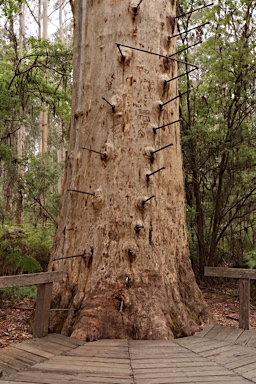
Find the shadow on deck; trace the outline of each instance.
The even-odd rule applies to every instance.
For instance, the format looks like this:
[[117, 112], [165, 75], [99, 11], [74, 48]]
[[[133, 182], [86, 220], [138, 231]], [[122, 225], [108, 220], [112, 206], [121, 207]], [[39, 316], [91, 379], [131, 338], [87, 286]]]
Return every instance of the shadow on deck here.
[[10, 346], [0, 350], [0, 371], [4, 372], [0, 381], [6, 384], [79, 384], [85, 383], [96, 384], [106, 383], [113, 384], [135, 384], [199, 383], [203, 384], [218, 383], [228, 384], [256, 383], [256, 330], [245, 331], [241, 329], [216, 326], [206, 326], [204, 330], [190, 337], [166, 341], [104, 340], [88, 343], [56, 334], [49, 335], [41, 339], [35, 339]]

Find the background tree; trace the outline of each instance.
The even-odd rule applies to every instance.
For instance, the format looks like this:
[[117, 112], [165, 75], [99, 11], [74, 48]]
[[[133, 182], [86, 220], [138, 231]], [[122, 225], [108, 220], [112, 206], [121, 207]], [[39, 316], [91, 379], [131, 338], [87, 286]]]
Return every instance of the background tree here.
[[[109, 338], [165, 339], [193, 333], [206, 317], [205, 306], [195, 280], [191, 267], [186, 233], [184, 187], [178, 118], [178, 101], [170, 102], [177, 94], [177, 82], [166, 85], [165, 81], [175, 77], [177, 73], [177, 61], [169, 59], [165, 55], [175, 55], [176, 50], [175, 39], [168, 43], [167, 35], [173, 35], [175, 28], [175, 2], [157, 2], [129, 2], [114, 3], [109, 1], [99, 3], [81, 0], [74, 3], [75, 28], [73, 101], [68, 154], [62, 199], [50, 268], [64, 270], [64, 283], [55, 288], [54, 303], [57, 308], [72, 308], [64, 318], [58, 313], [53, 320], [53, 328], [82, 339]], [[116, 45], [115, 41], [160, 54], [155, 55]]]
[[[183, 46], [199, 40], [204, 32], [204, 42], [193, 50], [184, 53], [184, 60], [196, 62], [200, 68], [198, 72], [189, 73], [181, 79], [181, 90], [191, 88], [189, 96], [182, 98], [181, 108], [184, 157], [186, 174], [186, 190], [188, 206], [188, 225], [190, 229], [191, 243], [195, 268], [199, 267], [202, 278], [204, 265], [218, 265], [223, 263], [238, 265], [243, 263], [244, 255], [254, 247], [255, 231], [255, 194], [256, 190], [255, 173], [255, 64], [255, 3], [251, 1], [242, 1], [238, 3], [232, 0], [218, 3], [204, 12], [204, 19], [198, 11], [180, 20], [180, 29], [187, 30], [192, 26], [207, 22], [211, 23], [188, 34], [183, 34], [180, 41]], [[193, 1], [180, 3], [183, 12], [196, 6]]]

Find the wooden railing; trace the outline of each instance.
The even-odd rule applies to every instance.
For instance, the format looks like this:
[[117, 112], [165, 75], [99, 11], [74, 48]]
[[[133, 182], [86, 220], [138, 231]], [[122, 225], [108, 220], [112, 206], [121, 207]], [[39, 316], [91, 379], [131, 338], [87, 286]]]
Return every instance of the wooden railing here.
[[239, 279], [239, 327], [248, 330], [250, 321], [250, 279], [256, 279], [256, 270], [233, 268], [208, 267], [205, 267], [204, 275], [206, 276]]
[[35, 310], [35, 314], [33, 328], [33, 337], [43, 337], [47, 335], [48, 331], [50, 312], [50, 308], [53, 282], [62, 281], [63, 279], [63, 271], [57, 271], [55, 272], [47, 272], [30, 274], [0, 277], [0, 288], [6, 288], [37, 285], [37, 296]]

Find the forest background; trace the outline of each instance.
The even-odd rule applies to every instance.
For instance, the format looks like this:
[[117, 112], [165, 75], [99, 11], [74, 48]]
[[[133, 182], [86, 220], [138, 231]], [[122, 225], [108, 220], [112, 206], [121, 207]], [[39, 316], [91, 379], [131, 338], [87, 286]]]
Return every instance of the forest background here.
[[[254, 0], [219, 0], [212, 4], [197, 0], [180, 0], [177, 5], [177, 48], [179, 59], [186, 62], [179, 70], [180, 111], [187, 206], [187, 223], [192, 264], [198, 280], [202, 279], [204, 266], [245, 266], [254, 267], [256, 263], [256, 173], [255, 169], [256, 153], [256, 113], [255, 109], [256, 61], [256, 4]], [[68, 137], [71, 103], [72, 81], [72, 15], [69, 1], [61, 0], [0, 0], [0, 228], [0, 276], [46, 270], [51, 250], [56, 223]]]

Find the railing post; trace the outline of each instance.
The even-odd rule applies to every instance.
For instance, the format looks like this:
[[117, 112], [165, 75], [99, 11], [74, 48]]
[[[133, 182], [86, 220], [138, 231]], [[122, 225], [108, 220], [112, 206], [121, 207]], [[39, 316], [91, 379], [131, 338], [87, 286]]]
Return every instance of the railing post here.
[[[63, 280], [63, 271], [54, 271], [50, 272], [45, 272], [29, 274], [18, 275], [10, 276], [0, 276], [0, 288], [20, 287], [25, 286], [37, 285], [37, 296], [35, 314], [33, 330], [33, 337], [42, 337], [48, 335], [48, 327], [49, 323], [50, 309], [52, 290], [53, 282], [59, 282]], [[1, 370], [0, 372], [0, 378], [1, 376]]]
[[36, 302], [35, 315], [33, 331], [33, 336], [34, 338], [38, 338], [46, 336], [48, 333], [49, 320], [50, 314], [50, 310], [52, 291], [53, 283], [45, 283], [37, 286], [37, 298]]
[[232, 278], [239, 279], [239, 327], [245, 330], [249, 330], [250, 318], [250, 279], [256, 280], [256, 270], [254, 269], [227, 268], [215, 267], [205, 267], [205, 276], [219, 277]]
[[239, 328], [244, 328], [242, 329], [247, 330], [249, 329], [250, 317], [250, 279], [248, 278], [240, 278], [239, 281]]

